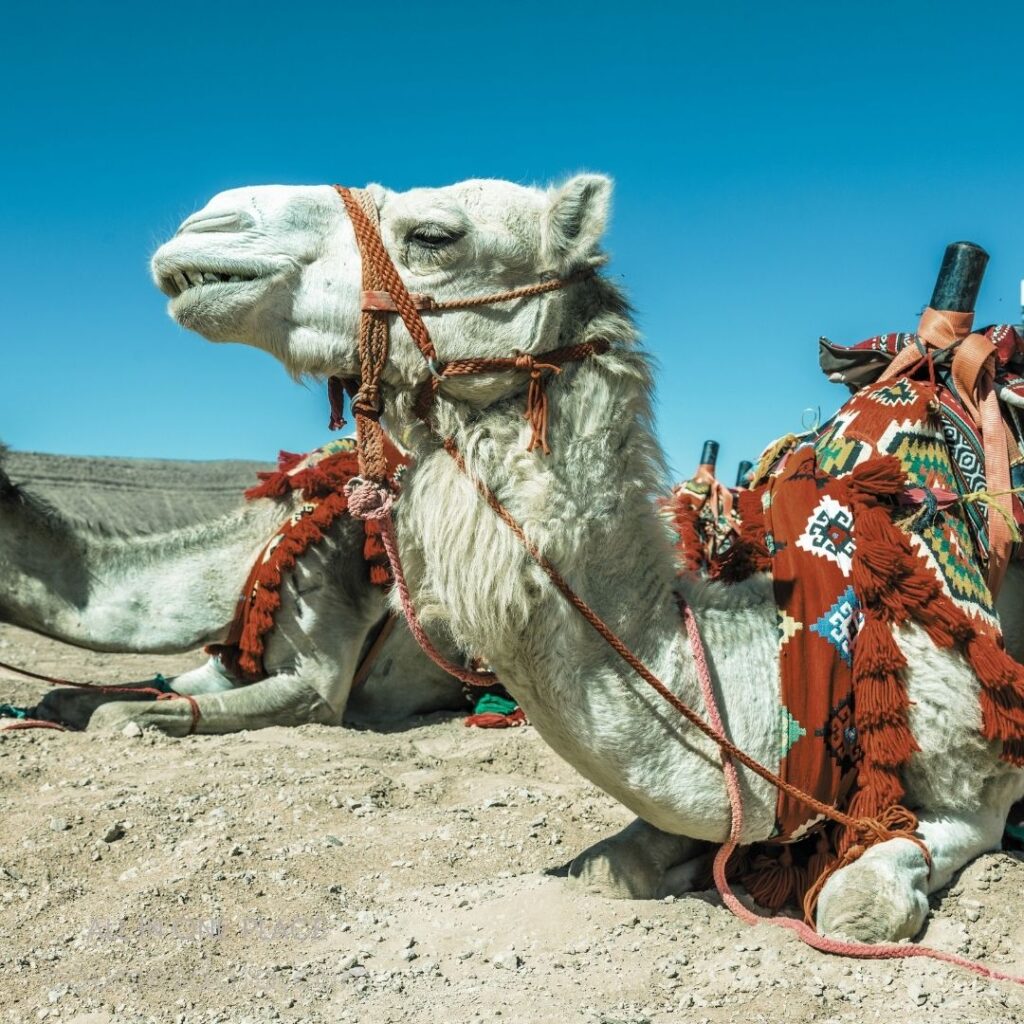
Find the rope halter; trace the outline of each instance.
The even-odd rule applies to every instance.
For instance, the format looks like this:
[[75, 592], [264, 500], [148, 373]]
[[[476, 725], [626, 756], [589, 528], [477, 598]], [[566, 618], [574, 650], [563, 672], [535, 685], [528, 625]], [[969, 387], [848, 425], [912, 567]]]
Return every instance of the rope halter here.
[[[382, 408], [381, 381], [390, 346], [390, 316], [397, 312], [430, 371], [416, 401], [415, 410], [420, 419], [427, 420], [442, 382], [455, 377], [512, 371], [529, 374], [525, 418], [532, 428], [528, 451], [539, 449], [549, 455], [546, 381], [566, 363], [605, 353], [611, 346], [602, 338], [537, 354], [518, 352], [503, 358], [470, 358], [441, 362], [421, 313], [468, 309], [546, 294], [593, 276], [594, 268], [588, 267], [571, 274], [496, 293], [438, 301], [431, 296], [409, 292], [382, 240], [377, 207], [369, 191], [335, 186], [353, 226], [361, 261], [362, 284], [359, 341], [360, 383], [351, 398], [356, 423], [361, 476], [382, 485], [387, 478], [379, 420]], [[333, 377], [329, 385], [332, 406], [331, 429], [341, 425], [342, 383]]]

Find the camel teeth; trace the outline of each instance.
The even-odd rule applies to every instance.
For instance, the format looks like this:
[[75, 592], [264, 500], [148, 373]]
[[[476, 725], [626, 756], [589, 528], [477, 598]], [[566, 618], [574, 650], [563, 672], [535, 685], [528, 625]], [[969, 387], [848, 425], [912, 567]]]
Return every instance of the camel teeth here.
[[173, 275], [173, 279], [178, 289], [179, 295], [184, 292], [189, 288], [189, 282], [185, 275], [181, 272], [175, 272]]
[[203, 274], [199, 271], [186, 271], [186, 275], [193, 286], [200, 286], [203, 282]]
[[222, 277], [216, 273], [208, 272], [204, 274], [205, 281], [211, 283], [217, 283], [221, 281]]
[[237, 275], [232, 275], [227, 278], [228, 282], [241, 282], [242, 278]]

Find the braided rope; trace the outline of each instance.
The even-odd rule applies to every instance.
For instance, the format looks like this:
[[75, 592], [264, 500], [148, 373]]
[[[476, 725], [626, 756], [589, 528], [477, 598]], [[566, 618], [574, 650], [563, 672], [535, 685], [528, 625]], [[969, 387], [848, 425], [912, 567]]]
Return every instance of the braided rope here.
[[398, 273], [385, 247], [378, 228], [368, 214], [368, 208], [373, 207], [376, 220], [376, 207], [370, 202], [365, 208], [356, 192], [365, 194], [365, 190], [354, 190], [335, 184], [335, 189], [343, 201], [354, 230], [363, 265], [364, 282], [370, 277], [389, 293], [414, 342], [428, 361], [436, 359], [437, 355], [427, 329], [417, 309], [416, 304]]
[[425, 312], [469, 309], [492, 304], [540, 295], [559, 290], [567, 285], [593, 276], [596, 272], [594, 268], [588, 267], [562, 278], [555, 278], [505, 291], [478, 296], [437, 301], [432, 299], [424, 307]]

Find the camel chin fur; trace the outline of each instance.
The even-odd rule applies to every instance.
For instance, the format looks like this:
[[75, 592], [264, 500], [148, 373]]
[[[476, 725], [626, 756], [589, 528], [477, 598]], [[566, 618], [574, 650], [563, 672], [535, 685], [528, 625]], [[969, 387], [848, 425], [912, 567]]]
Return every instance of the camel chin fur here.
[[[386, 421], [417, 459], [396, 512], [399, 541], [414, 601], [430, 629], [442, 628], [460, 648], [483, 652], [548, 743], [586, 776], [636, 812], [638, 823], [577, 857], [570, 872], [581, 884], [610, 895], [652, 896], [693, 883], [692, 861], [729, 834], [730, 812], [718, 751], [649, 692], [566, 604], [413, 413], [414, 399], [429, 370], [396, 316], [384, 386]], [[679, 629], [672, 552], [651, 500], [666, 491], [663, 456], [652, 431], [651, 373], [622, 294], [599, 274], [538, 299], [425, 316], [441, 360], [538, 352], [602, 336], [615, 344], [606, 356], [567, 366], [549, 384], [551, 457], [527, 452], [523, 376], [509, 373], [444, 382], [433, 414], [438, 434], [455, 438], [473, 475], [487, 483], [582, 596], [680, 698], [703, 710], [692, 654]], [[154, 254], [151, 270], [177, 321], [211, 339], [245, 342], [274, 354], [292, 373], [356, 375], [361, 261], [342, 203], [330, 186], [241, 188], [216, 196]], [[1024, 791], [1024, 773], [1006, 765], [978, 735], [977, 682], [958, 653], [936, 650], [913, 625], [898, 638], [912, 666], [907, 675], [914, 732], [922, 748], [906, 771], [907, 802], [918, 811], [934, 862], [930, 876], [914, 844], [894, 839], [833, 876], [821, 897], [817, 923], [823, 932], [874, 941], [915, 933], [923, 922], [928, 896], [977, 853], [997, 847], [1007, 809]], [[600, 246], [613, 186], [601, 175], [581, 175], [548, 190], [486, 180], [400, 193], [371, 185], [385, 243], [410, 291], [445, 299], [491, 293], [604, 262]], [[695, 610], [713, 665], [717, 694], [729, 734], [738, 745], [774, 771], [779, 763], [776, 717], [778, 682], [775, 611], [770, 585], [757, 579], [735, 588], [684, 580], [679, 586]], [[744, 771], [745, 842], [767, 839], [774, 824], [775, 794], [770, 785]], [[205, 282], [234, 268], [252, 276], [242, 284]]]
[[[250, 567], [290, 509], [275, 500], [259, 498], [215, 520], [161, 534], [120, 538], [59, 515], [9, 480], [0, 463], [0, 618], [47, 636], [93, 650], [142, 653], [180, 652], [226, 639]], [[266, 680], [244, 686], [229, 674], [217, 657], [168, 681], [173, 692], [195, 696], [200, 713], [197, 732], [218, 733], [311, 723], [339, 724], [345, 715], [365, 725], [383, 726], [416, 714], [464, 707], [461, 685], [424, 658], [401, 621], [386, 641], [364, 686], [350, 694], [350, 683], [364, 647], [387, 611], [384, 592], [370, 584], [363, 556], [362, 525], [347, 519], [338, 522], [321, 542], [307, 550], [281, 588], [281, 607], [265, 640]], [[190, 702], [123, 699], [74, 689], [51, 690], [37, 709], [37, 716], [79, 728], [119, 730], [131, 722], [179, 736], [191, 729]]]

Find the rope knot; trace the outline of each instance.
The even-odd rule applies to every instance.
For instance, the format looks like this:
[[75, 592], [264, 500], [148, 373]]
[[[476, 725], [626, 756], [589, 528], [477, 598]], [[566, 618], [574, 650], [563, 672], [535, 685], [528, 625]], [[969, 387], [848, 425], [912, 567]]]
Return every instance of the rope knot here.
[[352, 517], [359, 520], [382, 520], [388, 516], [394, 503], [395, 496], [389, 485], [355, 476], [345, 485], [345, 492], [348, 502], [348, 510]]
[[548, 403], [545, 385], [544, 371], [550, 371], [557, 374], [561, 373], [561, 367], [553, 363], [537, 361], [532, 354], [519, 352], [514, 355], [514, 364], [516, 369], [528, 372], [530, 375], [524, 419], [531, 425], [532, 431], [527, 451], [531, 452], [540, 447], [544, 455], [549, 455], [551, 451], [547, 439], [548, 417]]
[[352, 400], [352, 410], [360, 415], [373, 418], [378, 416], [381, 410], [382, 404], [379, 384], [366, 382], [362, 384]]
[[[915, 834], [919, 824], [917, 816], [904, 806], [896, 804], [886, 809], [878, 818], [865, 818], [857, 819], [853, 827], [854, 834], [862, 840], [861, 847], [868, 847], [897, 838], [904, 839], [916, 844], [921, 850], [930, 872], [932, 864], [931, 855], [924, 841]], [[855, 847], [851, 847], [850, 854]]]

